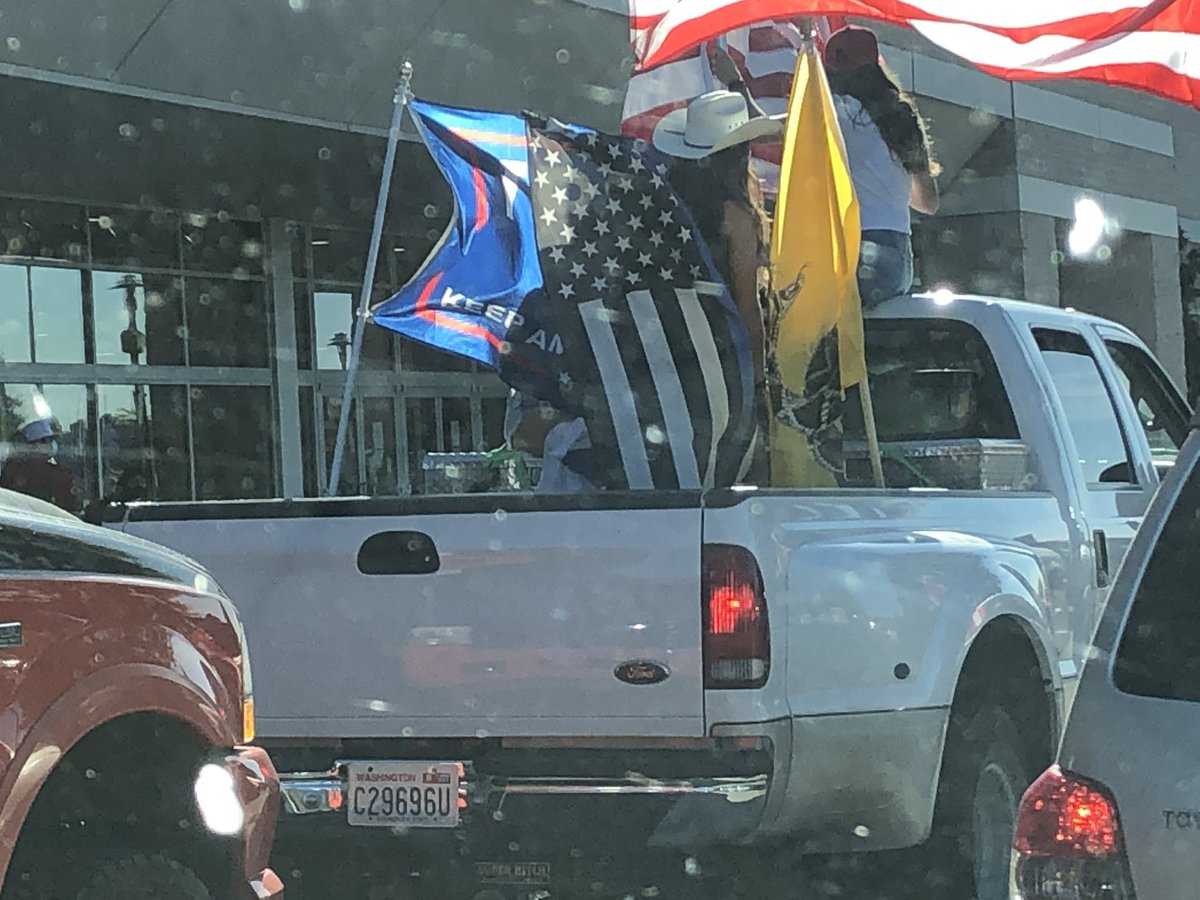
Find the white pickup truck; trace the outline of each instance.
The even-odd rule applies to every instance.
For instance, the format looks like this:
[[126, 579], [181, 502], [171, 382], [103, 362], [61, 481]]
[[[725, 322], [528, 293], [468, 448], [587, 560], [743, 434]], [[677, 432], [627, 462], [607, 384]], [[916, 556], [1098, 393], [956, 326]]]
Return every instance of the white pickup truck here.
[[868, 359], [889, 488], [869, 488], [865, 459], [852, 453], [848, 487], [822, 490], [728, 489], [705, 493], [491, 494], [113, 506], [105, 524], [183, 551], [207, 567], [238, 602], [256, 662], [259, 734], [281, 771], [291, 830], [345, 830], [365, 846], [403, 831], [418, 843], [491, 831], [516, 838], [487, 842], [476, 872], [483, 882], [531, 885], [557, 877], [547, 864], [553, 838], [576, 843], [618, 834], [646, 845], [694, 852], [706, 846], [771, 843], [795, 854], [894, 849], [944, 840], [954, 876], [977, 881], [979, 898], [1005, 897], [1010, 840], [1021, 790], [1049, 760], [1107, 585], [1187, 427], [1187, 406], [1141, 341], [1121, 326], [1087, 315], [1012, 301], [941, 295], [896, 298], [867, 319]]

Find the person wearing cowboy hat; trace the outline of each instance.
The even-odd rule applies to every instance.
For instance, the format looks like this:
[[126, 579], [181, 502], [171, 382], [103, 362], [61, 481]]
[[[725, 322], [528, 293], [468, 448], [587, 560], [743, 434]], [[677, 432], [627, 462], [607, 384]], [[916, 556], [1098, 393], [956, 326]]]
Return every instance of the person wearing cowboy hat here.
[[753, 116], [743, 94], [730, 90], [714, 90], [697, 97], [685, 108], [673, 111], [662, 118], [654, 130], [652, 141], [657, 149], [681, 161], [671, 169], [671, 184], [695, 222], [750, 333], [756, 382], [761, 383], [765, 374], [762, 313], [758, 297], [761, 270], [767, 262], [768, 234], [761, 189], [750, 165], [750, 143], [758, 140], [778, 140], [783, 134], [782, 117]]
[[859, 203], [862, 234], [858, 279], [864, 309], [910, 290], [913, 279], [913, 263], [910, 208], [931, 215], [940, 206], [935, 178], [941, 169], [932, 156], [927, 128], [914, 102], [882, 63], [875, 33], [866, 28], [850, 25], [832, 34], [824, 48], [823, 58], [846, 148], [850, 171]]
[[[744, 94], [729, 90], [714, 90], [697, 97], [685, 107], [665, 115], [654, 130], [652, 141], [656, 148], [680, 161], [671, 168], [670, 183], [692, 217], [749, 333], [756, 397], [761, 421], [765, 416], [765, 333], [760, 292], [765, 286], [768, 260], [769, 234], [760, 185], [751, 165], [750, 144], [755, 141], [781, 139], [784, 116], [753, 115]], [[765, 476], [765, 445], [759, 439], [747, 478], [752, 482]]]

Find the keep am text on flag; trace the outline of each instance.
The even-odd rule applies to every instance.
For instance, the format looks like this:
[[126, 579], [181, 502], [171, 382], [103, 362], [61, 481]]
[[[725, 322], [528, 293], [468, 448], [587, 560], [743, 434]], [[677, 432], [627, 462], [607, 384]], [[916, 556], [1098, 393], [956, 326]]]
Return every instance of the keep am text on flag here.
[[754, 435], [753, 377], [748, 334], [700, 236], [670, 186], [668, 161], [638, 140], [600, 134], [553, 121], [451, 108], [414, 100], [410, 107], [426, 144], [450, 184], [456, 207], [451, 224], [419, 273], [395, 295], [372, 309], [371, 320], [413, 339], [493, 368], [509, 386], [586, 421], [592, 449], [573, 452], [567, 463], [598, 486], [609, 489], [694, 489], [733, 484], [745, 470]]

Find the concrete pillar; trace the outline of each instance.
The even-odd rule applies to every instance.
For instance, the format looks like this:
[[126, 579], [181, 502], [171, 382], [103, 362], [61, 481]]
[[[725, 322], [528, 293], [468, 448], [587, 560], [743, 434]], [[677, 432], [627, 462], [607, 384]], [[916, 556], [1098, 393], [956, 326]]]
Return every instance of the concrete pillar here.
[[1181, 391], [1186, 390], [1185, 349], [1180, 282], [1180, 256], [1177, 238], [1155, 235], [1150, 238], [1152, 259], [1154, 334], [1153, 338], [1145, 338]]
[[277, 427], [282, 495], [285, 499], [304, 497], [302, 449], [294, 291], [290, 237], [287, 220], [273, 217], [267, 224], [268, 273], [274, 317], [274, 343], [272, 361], [277, 401]]
[[1053, 217], [1022, 211], [1020, 219], [1021, 252], [1024, 288], [1021, 299], [1049, 306], [1060, 307], [1059, 263], [1056, 230], [1056, 221]]

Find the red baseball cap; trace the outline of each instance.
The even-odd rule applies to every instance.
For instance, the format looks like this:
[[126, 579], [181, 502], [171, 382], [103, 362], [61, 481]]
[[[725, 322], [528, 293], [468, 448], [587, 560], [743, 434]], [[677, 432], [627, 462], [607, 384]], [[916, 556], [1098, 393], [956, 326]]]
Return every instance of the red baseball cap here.
[[860, 26], [849, 25], [832, 34], [825, 44], [823, 57], [827, 71], [850, 71], [861, 67], [878, 63], [880, 58], [878, 42], [874, 31]]

